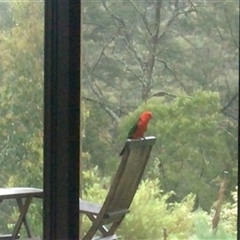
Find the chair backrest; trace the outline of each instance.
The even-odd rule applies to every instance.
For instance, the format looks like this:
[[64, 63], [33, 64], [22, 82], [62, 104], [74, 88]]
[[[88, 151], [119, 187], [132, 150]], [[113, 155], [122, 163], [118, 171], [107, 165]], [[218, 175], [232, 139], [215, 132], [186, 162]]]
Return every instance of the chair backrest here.
[[100, 218], [109, 218], [110, 223], [114, 221], [114, 214], [118, 218], [127, 213], [136, 192], [139, 184], [141, 180], [149, 158], [152, 148], [156, 141], [156, 138], [151, 136], [143, 139], [137, 140], [128, 139], [126, 142], [126, 147], [117, 171], [113, 180], [108, 194], [100, 212], [99, 215]]

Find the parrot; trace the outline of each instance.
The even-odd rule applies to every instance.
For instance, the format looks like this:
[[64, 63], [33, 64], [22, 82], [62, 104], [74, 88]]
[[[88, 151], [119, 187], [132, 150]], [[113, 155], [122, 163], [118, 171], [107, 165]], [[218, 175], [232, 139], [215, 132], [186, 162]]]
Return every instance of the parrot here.
[[[144, 137], [144, 133], [147, 131], [147, 127], [150, 120], [153, 116], [152, 112], [146, 111], [144, 111], [140, 116], [137, 122], [133, 125], [128, 134], [127, 139], [135, 139], [142, 138]], [[120, 156], [122, 156], [124, 152], [125, 148], [125, 144], [122, 150], [119, 155]]]

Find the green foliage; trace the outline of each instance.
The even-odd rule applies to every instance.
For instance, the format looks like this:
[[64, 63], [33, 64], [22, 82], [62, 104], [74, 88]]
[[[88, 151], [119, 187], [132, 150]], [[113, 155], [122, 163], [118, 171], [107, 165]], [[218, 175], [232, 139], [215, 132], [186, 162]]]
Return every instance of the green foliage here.
[[211, 216], [201, 210], [199, 210], [194, 213], [193, 217], [194, 225], [194, 230], [195, 234], [188, 239], [193, 240], [219, 240], [221, 239], [232, 240], [236, 239], [236, 232], [229, 232], [226, 226], [226, 225], [230, 223], [231, 222], [225, 221], [221, 222], [218, 227], [217, 232], [213, 231], [211, 228]]
[[[0, 148], [1, 156], [0, 160], [4, 168], [4, 172], [2, 172], [0, 182], [2, 186], [29, 186], [42, 187], [42, 148], [43, 88], [43, 2], [34, 3], [28, 2], [9, 3], [9, 12], [13, 22], [13, 26], [5, 30], [0, 29], [1, 42], [0, 49], [1, 54], [0, 58], [1, 68], [0, 74], [1, 82], [0, 92], [1, 102], [1, 116], [0, 127], [1, 131], [0, 138], [2, 143]], [[25, 16], [29, 16], [26, 20]], [[29, 178], [24, 177], [29, 175]]]
[[[191, 96], [181, 95], [171, 102], [167, 103], [156, 98], [152, 98], [148, 102], [143, 104], [132, 114], [123, 119], [119, 127], [119, 137], [121, 140], [125, 138], [126, 131], [138, 117], [142, 111], [147, 110], [152, 111], [154, 116], [149, 125], [147, 135], [153, 135], [157, 137], [157, 141], [152, 152], [150, 163], [152, 164], [152, 171], [154, 171], [156, 176], [160, 178], [164, 191], [175, 191], [177, 195], [172, 198], [180, 200], [190, 192], [197, 194], [200, 200], [200, 205], [205, 209], [209, 209], [217, 194], [217, 186], [214, 184], [215, 178], [225, 170], [230, 162], [230, 154], [229, 149], [224, 140], [225, 134], [220, 127], [226, 120], [218, 113], [219, 105], [219, 94], [205, 91], [197, 91]], [[157, 173], [155, 167], [159, 168]], [[153, 175], [149, 172], [148, 176]], [[232, 167], [236, 166], [233, 163]], [[211, 192], [209, 190], [211, 185]], [[234, 184], [231, 188], [235, 187]]]
[[[111, 133], [114, 134], [113, 131], [116, 131], [113, 124], [112, 120], [108, 117], [106, 118], [105, 114], [101, 108], [96, 109], [95, 110], [91, 104], [86, 104], [86, 108], [88, 109], [88, 115], [89, 115], [86, 119], [84, 131], [85, 131], [85, 135], [83, 139], [83, 150], [84, 154], [88, 153], [88, 159], [83, 159], [83, 166], [87, 169], [91, 169], [97, 165], [101, 170], [102, 175], [107, 175], [112, 172], [115, 167], [117, 162], [115, 157], [118, 153], [114, 147], [111, 143], [112, 139]], [[110, 126], [106, 128], [106, 124]]]
[[[212, 214], [209, 214], [201, 209], [192, 212], [195, 196], [191, 193], [180, 202], [168, 203], [168, 199], [175, 193], [171, 192], [166, 193], [159, 189], [159, 180], [155, 179], [151, 180], [147, 179], [142, 181], [132, 203], [129, 214], [127, 214], [117, 233], [124, 240], [136, 240], [140, 239], [144, 240], [157, 239], [163, 238], [163, 229], [166, 228], [167, 230], [169, 240], [188, 239], [194, 240], [217, 239], [233, 239], [236, 237], [236, 219], [226, 217], [224, 212], [220, 225], [216, 234], [211, 230], [211, 226]], [[97, 168], [92, 170], [83, 172], [85, 181], [83, 199], [102, 204], [106, 196], [109, 186], [110, 178], [100, 178]], [[90, 221], [85, 217], [83, 217], [83, 232], [90, 228]], [[227, 209], [234, 208], [233, 215], [236, 216], [236, 204], [231, 205], [230, 202]]]
[[123, 239], [153, 239], [157, 237], [160, 239], [163, 234], [163, 229], [166, 228], [168, 232], [170, 240], [172, 235], [176, 236], [180, 239], [186, 239], [192, 232], [192, 213], [191, 213], [195, 197], [191, 194], [184, 199], [179, 203], [168, 204], [167, 201], [173, 193], [162, 194], [159, 190], [159, 184], [157, 180], [144, 180], [141, 184], [132, 204], [130, 214], [126, 216], [126, 218], [121, 227], [119, 231], [119, 235], [123, 236]]
[[[131, 206], [131, 213], [127, 215], [118, 232], [119, 235], [124, 239], [152, 239], [157, 236], [161, 236], [164, 227], [168, 228], [169, 234], [173, 233], [180, 237], [179, 239], [184, 239], [188, 236], [192, 229], [191, 212], [194, 200], [194, 196], [190, 195], [180, 203], [168, 205], [166, 201], [173, 193], [163, 194], [159, 189], [159, 184], [158, 180], [153, 181], [151, 180], [147, 180], [142, 182]], [[104, 178], [103, 180], [97, 176], [96, 170], [89, 172], [88, 170], [84, 175], [88, 183], [90, 178], [94, 182], [85, 185], [83, 198], [95, 202], [103, 202], [108, 190], [103, 188], [104, 182]], [[84, 219], [83, 231], [89, 228], [89, 223], [85, 217]], [[142, 209], [139, 209], [140, 205]]]
[[[43, 126], [42, 122], [43, 118], [43, 28], [44, 18], [42, 1], [34, 2], [26, 1], [24, 2], [8, 2], [5, 6], [7, 10], [3, 20], [6, 24], [0, 24], [0, 78], [1, 80], [0, 93], [1, 102], [0, 137], [1, 144], [0, 149], [0, 158], [1, 170], [0, 185], [3, 187], [43, 187], [43, 150], [42, 146]], [[31, 205], [28, 217], [33, 230], [36, 235], [42, 235], [42, 216], [41, 212], [42, 208], [42, 201]], [[10, 207], [6, 207], [2, 210], [8, 215], [8, 222], [4, 214], [0, 221], [1, 229], [1, 233], [7, 233], [12, 226], [11, 223], [15, 222], [18, 212], [18, 208], [9, 201], [3, 202]], [[20, 235], [25, 236], [24, 230]]]

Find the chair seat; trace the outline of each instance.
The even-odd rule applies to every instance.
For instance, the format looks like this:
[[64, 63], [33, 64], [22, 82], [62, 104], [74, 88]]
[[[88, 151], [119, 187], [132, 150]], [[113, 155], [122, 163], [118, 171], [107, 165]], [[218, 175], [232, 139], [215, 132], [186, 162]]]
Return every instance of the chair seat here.
[[93, 203], [80, 199], [79, 203], [80, 205], [80, 210], [82, 213], [86, 213], [99, 214], [100, 211], [102, 206], [101, 204]]

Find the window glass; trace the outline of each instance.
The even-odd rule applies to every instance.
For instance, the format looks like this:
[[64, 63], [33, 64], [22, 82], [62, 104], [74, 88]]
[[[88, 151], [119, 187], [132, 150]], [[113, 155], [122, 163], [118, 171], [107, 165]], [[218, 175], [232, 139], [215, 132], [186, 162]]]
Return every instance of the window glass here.
[[[153, 112], [153, 117], [144, 136], [155, 135], [157, 140], [150, 157], [147, 171], [133, 202], [131, 212], [121, 225], [118, 233], [125, 239], [153, 239], [162, 235], [164, 227], [171, 237], [178, 239], [212, 239], [212, 229], [218, 229], [216, 239], [230, 238], [236, 240], [237, 205], [236, 201], [237, 181], [237, 162], [238, 102], [239, 6], [237, 1], [210, 1], [206, 2], [192, 1], [156, 1], [121, 0], [117, 1], [83, 1], [82, 6], [83, 17], [82, 28], [82, 95], [84, 111], [83, 147], [82, 161], [83, 169], [83, 198], [97, 202], [104, 200], [120, 159], [119, 154], [132, 126], [136, 124], [141, 113], [147, 110]], [[88, 228], [87, 220], [83, 219], [83, 230]], [[222, 219], [218, 220], [219, 213]]]
[[[26, 187], [43, 188], [43, 75], [43, 71], [44, 7], [43, 1], [2, 1], [0, 4], [0, 96], [0, 130], [0, 187]], [[0, 205], [1, 212], [0, 217], [0, 234], [10, 233], [13, 227], [18, 213], [18, 209], [14, 200], [9, 201], [3, 201]], [[42, 200], [35, 200], [31, 204], [27, 218], [34, 236], [41, 236], [42, 232]], [[21, 232], [21, 237], [27, 236], [23, 226]]]

